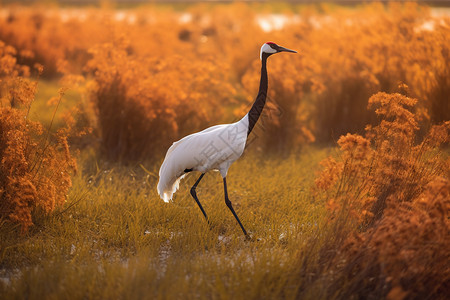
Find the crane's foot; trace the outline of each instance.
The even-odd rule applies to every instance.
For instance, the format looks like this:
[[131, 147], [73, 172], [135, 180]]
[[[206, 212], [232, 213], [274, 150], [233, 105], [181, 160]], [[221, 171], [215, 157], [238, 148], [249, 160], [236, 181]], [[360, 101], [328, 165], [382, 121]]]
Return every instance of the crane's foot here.
[[246, 240], [244, 241], [251, 242], [259, 242], [263, 240], [260, 238], [255, 237], [253, 234], [248, 234], [246, 235], [245, 235], [244, 239]]

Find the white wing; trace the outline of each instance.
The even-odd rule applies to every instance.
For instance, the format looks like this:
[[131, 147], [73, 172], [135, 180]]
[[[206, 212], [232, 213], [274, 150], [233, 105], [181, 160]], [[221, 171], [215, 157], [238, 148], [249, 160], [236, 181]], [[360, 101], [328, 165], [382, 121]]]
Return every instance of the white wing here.
[[204, 173], [210, 170], [220, 170], [222, 177], [226, 176], [229, 166], [242, 155], [246, 143], [248, 126], [248, 119], [246, 115], [245, 117], [236, 123], [221, 125], [217, 125], [206, 129], [200, 132], [189, 135], [174, 143], [169, 149], [160, 170], [159, 175], [158, 192], [162, 199], [167, 202], [171, 199], [173, 194], [178, 188], [179, 182], [184, 176], [186, 169], [190, 169]]

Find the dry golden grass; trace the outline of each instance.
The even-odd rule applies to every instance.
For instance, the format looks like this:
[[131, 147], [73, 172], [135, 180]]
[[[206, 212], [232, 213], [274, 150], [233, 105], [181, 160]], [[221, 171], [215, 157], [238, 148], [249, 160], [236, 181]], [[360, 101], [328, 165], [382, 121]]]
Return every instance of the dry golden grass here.
[[[68, 203], [51, 216], [37, 220], [26, 236], [20, 236], [2, 227], [1, 262], [3, 276], [9, 278], [9, 284], [0, 284], [0, 289], [7, 298], [21, 297], [40, 298], [53, 294], [57, 297], [84, 298], [175, 298], [179, 297], [228, 298], [292, 297], [296, 291], [295, 280], [286, 276], [294, 270], [298, 251], [306, 246], [306, 238], [317, 234], [325, 210], [322, 205], [310, 201], [307, 188], [311, 181], [310, 173], [317, 167], [316, 163], [327, 154], [323, 151], [312, 150], [285, 160], [247, 155], [229, 170], [229, 194], [242, 221], [255, 240], [246, 242], [233, 217], [225, 205], [220, 177], [217, 173], [208, 174], [198, 189], [198, 194], [213, 224], [210, 230], [188, 190], [195, 180], [195, 175], [190, 176], [184, 181], [172, 204], [161, 201], [155, 190], [157, 164], [145, 170], [128, 168], [102, 169], [91, 175], [80, 172], [74, 177]], [[286, 290], [286, 283], [294, 285]], [[255, 176], [257, 172], [268, 176]]]

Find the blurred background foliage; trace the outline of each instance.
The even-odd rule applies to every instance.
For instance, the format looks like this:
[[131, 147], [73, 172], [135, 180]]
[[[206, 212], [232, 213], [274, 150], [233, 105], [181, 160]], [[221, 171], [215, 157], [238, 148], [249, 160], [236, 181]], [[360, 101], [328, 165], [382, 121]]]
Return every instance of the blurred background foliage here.
[[261, 43], [271, 40], [299, 51], [299, 55], [284, 55], [269, 59], [269, 99], [267, 109], [254, 139], [260, 150], [286, 154], [309, 142], [333, 143], [346, 132], [362, 133], [365, 125], [376, 122], [375, 114], [366, 109], [369, 97], [376, 92], [397, 92], [399, 83], [408, 84], [410, 96], [421, 99], [419, 109], [423, 111], [423, 124], [437, 124], [450, 118], [449, 34], [449, 16], [432, 13], [430, 8], [414, 3], [369, 4], [350, 9], [330, 4], [305, 5], [283, 4], [189, 4], [181, 8], [176, 5], [148, 5], [118, 9], [110, 2], [104, 2], [102, 8], [62, 8], [37, 5], [31, 7], [15, 6], [3, 7], [0, 22], [0, 40], [16, 49], [18, 64], [32, 67], [37, 63], [44, 65], [43, 80], [61, 80], [61, 85], [76, 88], [85, 100], [79, 109], [86, 114], [84, 119], [94, 128], [103, 153], [110, 159], [127, 161], [160, 156], [173, 140], [219, 122], [230, 122], [243, 116], [257, 93], [260, 67], [258, 54]]

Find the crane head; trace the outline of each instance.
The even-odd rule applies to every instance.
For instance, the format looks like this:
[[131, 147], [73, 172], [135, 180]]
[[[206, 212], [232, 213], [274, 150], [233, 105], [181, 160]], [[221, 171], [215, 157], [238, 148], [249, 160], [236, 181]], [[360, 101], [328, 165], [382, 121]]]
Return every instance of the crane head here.
[[263, 44], [261, 48], [260, 55], [260, 59], [262, 59], [263, 53], [270, 55], [281, 52], [286, 52], [297, 53], [296, 51], [289, 49], [283, 47], [276, 44], [272, 42], [268, 42], [264, 44]]

